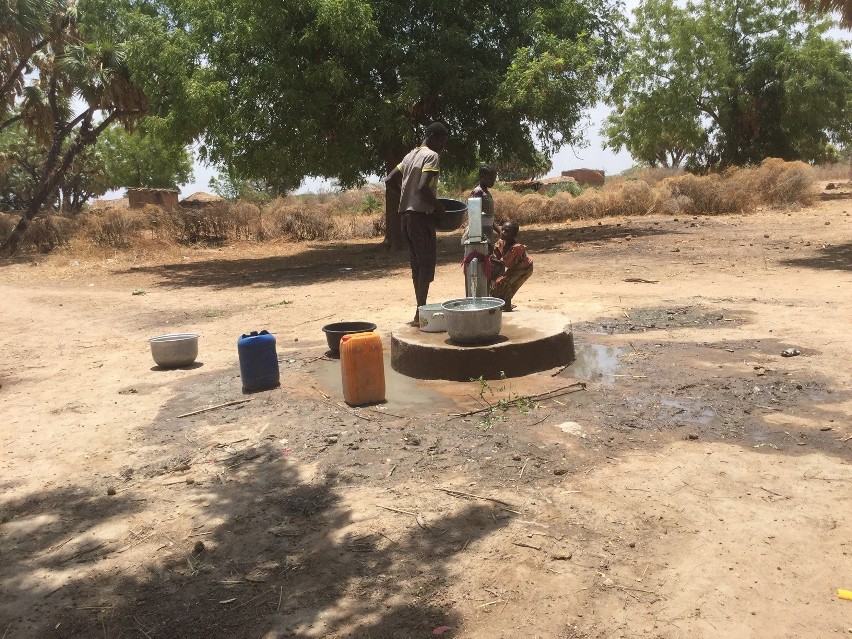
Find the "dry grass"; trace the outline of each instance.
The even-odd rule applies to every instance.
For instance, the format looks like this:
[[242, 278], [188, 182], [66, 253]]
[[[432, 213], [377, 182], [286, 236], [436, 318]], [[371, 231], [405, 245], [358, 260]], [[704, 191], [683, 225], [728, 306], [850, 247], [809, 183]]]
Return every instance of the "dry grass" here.
[[[179, 245], [214, 245], [237, 241], [322, 241], [380, 237], [384, 232], [383, 198], [375, 187], [337, 194], [304, 195], [276, 199], [260, 207], [248, 202], [218, 203], [199, 209], [162, 209], [151, 205], [134, 211], [126, 208], [100, 209], [72, 218], [50, 215], [34, 220], [21, 243], [22, 252], [48, 252], [73, 240], [73, 251], [106, 249], [150, 253]], [[600, 189], [588, 188], [576, 197], [564, 191], [549, 197], [538, 194], [521, 194], [510, 191], [494, 191], [495, 209], [499, 220], [513, 219], [521, 224], [548, 223], [615, 216], [670, 215], [711, 215], [746, 212], [761, 206], [809, 205], [815, 197], [813, 185], [817, 173], [805, 163], [768, 159], [758, 167], [729, 170], [722, 174], [698, 176], [676, 171], [644, 170], [611, 179]], [[0, 240], [6, 237], [18, 218], [14, 215], [0, 213]]]
[[[32, 220], [23, 235], [19, 243], [19, 252], [24, 253], [48, 253], [59, 247], [67, 245], [79, 228], [79, 223], [74, 218], [50, 214]], [[6, 239], [21, 217], [15, 214], [0, 213], [0, 242]]]
[[824, 181], [847, 182], [852, 180], [852, 169], [849, 163], [844, 162], [842, 163], [832, 163], [814, 167], [816, 181]]
[[714, 215], [749, 211], [759, 206], [809, 205], [815, 197], [813, 188], [814, 170], [802, 162], [786, 162], [776, 159], [767, 159], [758, 167], [729, 170], [722, 174], [699, 176], [676, 171], [650, 170], [638, 171], [629, 178], [618, 178], [608, 181], [601, 189], [588, 189], [576, 197], [561, 192], [552, 198], [534, 194], [522, 195], [507, 191], [495, 191], [495, 208], [498, 218], [514, 220], [521, 224], [555, 222], [615, 216], [638, 216], [650, 214], [669, 214]]

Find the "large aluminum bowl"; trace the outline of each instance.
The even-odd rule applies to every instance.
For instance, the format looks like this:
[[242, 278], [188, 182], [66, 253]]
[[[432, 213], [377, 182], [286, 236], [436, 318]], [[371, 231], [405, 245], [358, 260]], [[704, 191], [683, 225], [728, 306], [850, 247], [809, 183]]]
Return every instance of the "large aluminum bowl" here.
[[442, 306], [446, 321], [448, 335], [452, 341], [461, 344], [481, 344], [491, 342], [499, 335], [502, 324], [502, 308], [505, 302], [499, 298], [485, 297], [467, 297], [444, 302]]
[[194, 363], [198, 355], [198, 334], [188, 333], [186, 334], [171, 334], [154, 337], [148, 339], [151, 349], [152, 356], [157, 365], [163, 368], [179, 368], [188, 366]]

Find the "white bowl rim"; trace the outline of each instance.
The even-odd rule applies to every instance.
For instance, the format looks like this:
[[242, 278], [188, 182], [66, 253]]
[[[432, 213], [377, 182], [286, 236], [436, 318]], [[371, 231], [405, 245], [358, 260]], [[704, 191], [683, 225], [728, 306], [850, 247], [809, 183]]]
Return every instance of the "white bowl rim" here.
[[178, 341], [186, 341], [196, 339], [200, 337], [200, 334], [190, 333], [180, 333], [176, 334], [170, 334], [153, 337], [146, 339], [150, 343], [158, 343]]

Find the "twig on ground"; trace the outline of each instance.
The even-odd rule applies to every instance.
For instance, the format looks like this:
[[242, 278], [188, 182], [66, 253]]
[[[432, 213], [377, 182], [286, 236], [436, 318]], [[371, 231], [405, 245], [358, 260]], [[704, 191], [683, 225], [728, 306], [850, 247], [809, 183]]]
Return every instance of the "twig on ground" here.
[[267, 592], [263, 592], [258, 595], [242, 603], [241, 603], [234, 607], [234, 611], [235, 610], [259, 598], [268, 594]]
[[149, 639], [152, 639], [150, 635], [144, 628], [140, 621], [134, 616], [134, 621], [135, 621], [137, 625], [137, 629]]
[[70, 561], [81, 556], [95, 551], [113, 542], [105, 541], [94, 546], [84, 550], [78, 552], [65, 559], [63, 563]]
[[783, 495], [768, 489], [762, 486], [759, 487], [759, 488], [771, 494], [780, 497], [785, 498], [787, 497]]
[[530, 427], [535, 426], [542, 423], [543, 422], [551, 416], [551, 414], [547, 415], [541, 419], [533, 423], [528, 425], [527, 427]]
[[356, 411], [348, 406], [340, 402], [337, 402], [338, 406], [339, 406], [351, 414], [357, 417], [366, 421], [371, 422], [372, 420], [368, 417], [360, 414]]
[[528, 548], [538, 550], [536, 551], [541, 551], [542, 547], [530, 544], [523, 542], [511, 542], [516, 546]]
[[523, 465], [519, 473], [519, 479], [521, 478], [528, 462], [528, 460], [525, 460]]
[[551, 374], [552, 377], [555, 377], [559, 375], [567, 369], [571, 364], [566, 364], [558, 369], [558, 370]]
[[394, 417], [400, 419], [405, 419], [405, 417], [403, 416], [375, 409], [369, 408], [364, 409], [380, 415]]
[[510, 503], [494, 498], [487, 497], [447, 488], [435, 487], [435, 489], [457, 497], [465, 497], [483, 500], [493, 502], [504, 506], [503, 510], [517, 514], [523, 514], [519, 512], [505, 507], [511, 505]]
[[[534, 395], [518, 397], [511, 401], [510, 405], [516, 402], [533, 402], [544, 399], [550, 399], [571, 392], [575, 392], [575, 389], [586, 390], [586, 382], [576, 382], [569, 385]], [[487, 407], [462, 413], [453, 413], [449, 415], [450, 418], [471, 416], [477, 414], [493, 410], [495, 407], [489, 404]]]
[[333, 315], [330, 315], [319, 318], [317, 318], [309, 320], [299, 323], [290, 325], [291, 327], [295, 327], [304, 325], [310, 323], [327, 319], [328, 319], [335, 316]]
[[378, 532], [378, 534], [387, 539], [393, 544], [398, 546], [398, 542], [394, 540], [387, 535], [381, 532]]
[[377, 507], [393, 512], [404, 514], [417, 518], [417, 514], [412, 512], [385, 506], [377, 505]]
[[182, 418], [199, 414], [217, 409], [240, 404], [252, 401], [253, 398], [246, 398], [248, 399], [235, 400], [227, 402], [217, 405], [193, 411], [183, 414], [177, 416], [177, 418]]

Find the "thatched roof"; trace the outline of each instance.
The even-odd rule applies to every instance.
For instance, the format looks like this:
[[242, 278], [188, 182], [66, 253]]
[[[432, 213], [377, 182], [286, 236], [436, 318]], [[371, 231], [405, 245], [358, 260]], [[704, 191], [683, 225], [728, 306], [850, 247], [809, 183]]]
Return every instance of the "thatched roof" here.
[[197, 192], [184, 198], [181, 202], [192, 203], [210, 203], [223, 201], [223, 198], [215, 195], [204, 192]]

